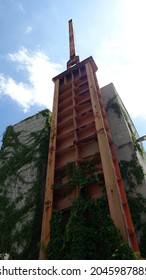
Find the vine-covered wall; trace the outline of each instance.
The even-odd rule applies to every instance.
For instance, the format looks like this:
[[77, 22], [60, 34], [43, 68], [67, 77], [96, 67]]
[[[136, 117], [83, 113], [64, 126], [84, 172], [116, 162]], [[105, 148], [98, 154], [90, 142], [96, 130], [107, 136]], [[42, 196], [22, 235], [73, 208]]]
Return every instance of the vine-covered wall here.
[[138, 152], [143, 158], [144, 154], [144, 150], [142, 144], [136, 141], [139, 136], [129, 115], [113, 84], [112, 83], [102, 88], [101, 90], [103, 101], [107, 115], [107, 117], [109, 124], [114, 144], [117, 151], [117, 155], [119, 160], [131, 160], [132, 156], [133, 156], [133, 152]]
[[0, 230], [0, 253], [8, 253], [12, 259], [38, 259], [42, 214], [46, 166], [48, 150], [50, 123], [50, 119], [51, 115], [49, 110], [44, 110], [36, 115], [25, 120], [13, 126], [8, 126], [3, 137], [3, 143], [0, 152]]
[[[74, 260], [78, 259], [82, 260], [87, 259], [136, 259], [137, 256], [122, 239], [119, 232], [116, 228], [111, 220], [109, 212], [104, 180], [102, 172], [98, 175], [93, 156], [93, 159], [86, 162], [78, 166], [74, 164], [67, 164], [66, 169], [66, 173], [67, 179], [65, 185], [56, 183], [53, 187], [55, 192], [58, 188], [63, 190], [63, 195], [67, 195], [70, 189], [65, 188], [66, 185], [72, 188], [78, 188], [79, 197], [75, 199], [70, 208], [57, 211], [53, 211], [51, 222], [51, 226], [50, 241], [47, 250], [47, 259], [70, 259]], [[101, 187], [102, 191], [102, 197], [91, 199], [89, 186], [96, 182], [97, 184], [97, 188]]]
[[118, 231], [113, 224], [110, 218], [106, 196], [98, 199], [89, 199], [82, 195], [77, 199], [75, 200], [71, 208], [67, 210], [63, 210], [59, 211], [53, 213], [51, 221], [51, 239], [48, 246], [47, 251], [47, 257], [48, 259], [81, 260], [87, 260], [98, 259], [102, 260], [109, 259], [136, 259], [136, 256], [128, 246], [122, 239]]
[[139, 243], [142, 256], [146, 259], [146, 176], [145, 178], [146, 162], [145, 153], [142, 144], [136, 141], [139, 137], [137, 132], [132, 121], [113, 84], [110, 84], [102, 88], [102, 95], [105, 107], [107, 114], [107, 116], [116, 150], [119, 161], [122, 176], [126, 190], [129, 205], [133, 221], [137, 235]]
[[[50, 113], [47, 109], [36, 115], [21, 122], [14, 126], [9, 126], [6, 131], [3, 138], [3, 144], [0, 151], [0, 255], [9, 254], [11, 259], [38, 259], [42, 217], [45, 180], [50, 127]], [[63, 186], [60, 180], [56, 181], [52, 187], [56, 196], [59, 189], [64, 189], [63, 195], [66, 195], [76, 186], [80, 195], [74, 202], [70, 208], [58, 211], [53, 211], [51, 222], [51, 238], [47, 250], [47, 259], [134, 259], [138, 257], [131, 250], [122, 240], [118, 231], [113, 224], [110, 218], [104, 182], [103, 174], [96, 174], [94, 161], [90, 161], [85, 164], [78, 167], [72, 163], [66, 165], [67, 187]], [[143, 191], [146, 185], [144, 171], [138, 160], [137, 153], [143, 158], [143, 153], [141, 146], [137, 145], [135, 136], [130, 123], [122, 108], [115, 97], [111, 96], [111, 100], [107, 94], [104, 101], [115, 147], [117, 151], [120, 167], [125, 186], [132, 217], [138, 238], [142, 257], [146, 258], [146, 197]], [[97, 182], [101, 187], [103, 196], [97, 199], [92, 199], [91, 200], [88, 185]]]
[[[133, 156], [132, 161], [121, 161], [120, 166], [122, 177], [126, 187], [126, 192], [129, 205], [134, 225], [138, 238], [141, 255], [133, 253], [126, 243], [122, 239], [118, 231], [115, 227], [110, 217], [105, 186], [104, 177], [95, 170], [94, 161], [91, 160], [79, 166], [75, 166], [74, 164], [67, 164], [66, 171], [67, 180], [65, 184], [57, 182], [53, 185], [54, 192], [59, 189], [62, 189], [64, 197], [75, 185], [78, 189], [79, 197], [75, 200], [70, 208], [58, 211], [53, 211], [51, 222], [51, 238], [47, 250], [47, 258], [50, 259], [126, 259], [146, 258], [146, 221], [145, 217], [146, 213], [146, 199], [136, 190], [138, 185], [140, 187], [144, 179], [144, 174], [143, 169], [137, 160], [137, 158]], [[102, 196], [95, 199], [91, 199], [90, 194], [89, 185], [96, 182], [98, 187], [101, 186], [102, 192]], [[71, 188], [65, 188], [66, 185]]]

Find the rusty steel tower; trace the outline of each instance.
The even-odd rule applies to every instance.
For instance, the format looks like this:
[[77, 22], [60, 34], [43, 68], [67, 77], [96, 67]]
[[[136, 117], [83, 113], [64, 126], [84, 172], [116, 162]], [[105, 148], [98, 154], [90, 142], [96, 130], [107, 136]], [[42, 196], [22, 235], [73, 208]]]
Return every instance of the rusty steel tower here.
[[[101, 95], [96, 75], [97, 67], [92, 56], [80, 62], [79, 58], [76, 54], [72, 19], [69, 22], [69, 36], [70, 58], [67, 64], [67, 70], [52, 79], [55, 84], [51, 131], [49, 146], [49, 150], [47, 172], [42, 226], [41, 241], [40, 259], [45, 259], [45, 253], [43, 249], [46, 247], [50, 239], [50, 222], [53, 209], [58, 210], [70, 207], [73, 201], [79, 196], [79, 192], [76, 186], [68, 195], [64, 197], [60, 195], [61, 190], [54, 192], [52, 187], [58, 177], [65, 182], [66, 178], [64, 174], [65, 168], [67, 163], [74, 162], [77, 166], [85, 162], [98, 153], [100, 154], [101, 163], [95, 164], [98, 172], [103, 174], [105, 183], [110, 215], [115, 226], [119, 229], [120, 233], [123, 238], [135, 252], [139, 251], [138, 245], [124, 188], [112, 138], [107, 120], [106, 114]], [[89, 184], [90, 197], [97, 198], [102, 195], [101, 187], [97, 182]]]

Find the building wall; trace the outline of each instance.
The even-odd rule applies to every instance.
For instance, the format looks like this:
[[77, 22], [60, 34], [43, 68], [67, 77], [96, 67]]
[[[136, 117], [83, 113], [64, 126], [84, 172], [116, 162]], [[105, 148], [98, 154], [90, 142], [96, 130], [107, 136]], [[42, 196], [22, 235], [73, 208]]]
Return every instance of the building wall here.
[[[102, 88], [101, 87], [101, 92], [103, 100], [104, 105], [106, 109], [107, 115], [107, 117], [109, 124], [113, 140], [117, 153], [118, 160], [130, 160], [132, 156], [134, 147], [133, 148], [133, 143], [131, 135], [126, 121], [123, 115], [119, 113], [119, 115], [116, 113], [112, 106], [112, 104], [116, 102], [117, 103], [119, 104], [119, 97], [113, 84], [112, 83], [108, 85]], [[109, 102], [112, 98], [113, 101], [110, 106], [108, 106]]]
[[[3, 138], [3, 144], [0, 153], [0, 217], [0, 253], [8, 253], [14, 259], [37, 259], [38, 257], [41, 227], [42, 217], [44, 191], [47, 160], [50, 125], [50, 112], [46, 110], [13, 126], [8, 127]], [[135, 148], [133, 134], [138, 137], [137, 133], [129, 116], [113, 84], [109, 84], [101, 89], [103, 102], [107, 112], [107, 117], [111, 131], [112, 137], [117, 153], [118, 161], [131, 162], [134, 153], [136, 156], [138, 164], [142, 165], [146, 174], [146, 161]], [[146, 180], [141, 183], [136, 185], [136, 191], [146, 198]], [[128, 190], [128, 183], [125, 181], [126, 186]]]
[[[107, 115], [107, 117], [109, 124], [112, 136], [113, 142], [114, 142], [117, 154], [118, 161], [131, 161], [134, 155], [137, 159], [137, 161], [142, 167], [145, 174], [146, 172], [146, 158], [143, 146], [140, 142], [137, 146], [136, 139], [140, 138], [129, 115], [113, 84], [111, 83], [100, 89], [102, 96], [104, 105], [106, 109]], [[140, 193], [146, 198], [146, 177], [141, 184], [137, 185], [136, 190]]]
[[42, 213], [46, 166], [48, 150], [49, 132], [50, 124], [48, 123], [49, 111], [47, 110], [39, 113], [13, 126], [9, 126], [4, 134], [2, 147], [0, 151], [0, 213], [1, 217], [0, 222], [0, 253], [8, 253], [14, 259], [33, 259], [37, 258], [38, 252], [37, 244], [40, 240], [40, 236]]

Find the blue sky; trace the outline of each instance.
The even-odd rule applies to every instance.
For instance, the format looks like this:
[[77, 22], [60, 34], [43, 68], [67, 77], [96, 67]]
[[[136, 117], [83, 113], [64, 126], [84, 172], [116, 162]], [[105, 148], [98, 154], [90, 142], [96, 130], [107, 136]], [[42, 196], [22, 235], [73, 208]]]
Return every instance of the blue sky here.
[[0, 36], [1, 40], [0, 47], [0, 138], [7, 126], [18, 122], [30, 116], [47, 107], [51, 110], [53, 97], [53, 85], [52, 78], [66, 69], [66, 63], [69, 58], [68, 35], [68, 20], [72, 18], [74, 24], [77, 53], [82, 60], [92, 55], [99, 69], [97, 73], [98, 80], [101, 87], [111, 82], [113, 82], [129, 113], [137, 129], [140, 136], [146, 134], [146, 92], [145, 79], [146, 51], [145, 33], [146, 19], [145, 15], [146, 5], [146, 0], [81, 0], [79, 1], [63, 0], [0, 0]]

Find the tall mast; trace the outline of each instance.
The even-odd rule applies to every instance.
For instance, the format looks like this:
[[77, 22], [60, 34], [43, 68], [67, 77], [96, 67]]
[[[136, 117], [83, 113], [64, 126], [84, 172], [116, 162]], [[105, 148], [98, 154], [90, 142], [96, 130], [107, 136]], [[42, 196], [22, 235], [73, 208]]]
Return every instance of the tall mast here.
[[73, 24], [72, 20], [73, 19], [69, 20], [69, 44], [70, 54], [70, 58], [68, 62], [67, 63], [67, 69], [71, 68], [74, 65], [78, 63], [79, 63], [79, 56], [76, 56], [75, 45], [74, 35]]
[[[97, 178], [100, 174], [104, 176], [104, 181], [106, 189], [111, 219], [123, 238], [135, 252], [139, 251], [137, 239], [134, 229], [132, 220], [121, 175], [115, 149], [107, 119], [106, 113], [102, 99], [96, 76], [97, 67], [92, 57], [88, 58], [79, 63], [79, 56], [76, 56], [75, 49], [74, 36], [72, 20], [69, 20], [69, 36], [70, 58], [67, 64], [67, 70], [52, 79], [55, 85], [54, 92], [54, 98], [49, 147], [47, 171], [45, 191], [44, 206], [41, 238], [40, 259], [46, 259], [46, 249], [51, 238], [51, 222], [52, 211], [60, 211], [71, 208], [73, 201], [79, 196], [79, 186], [74, 185], [71, 189], [67, 179], [66, 166], [69, 162], [78, 165], [86, 163], [94, 157], [95, 163], [95, 167]], [[88, 183], [87, 189], [90, 199], [101, 197], [103, 194], [101, 185], [98, 180]], [[53, 186], [61, 182], [61, 188], [58, 189]]]

